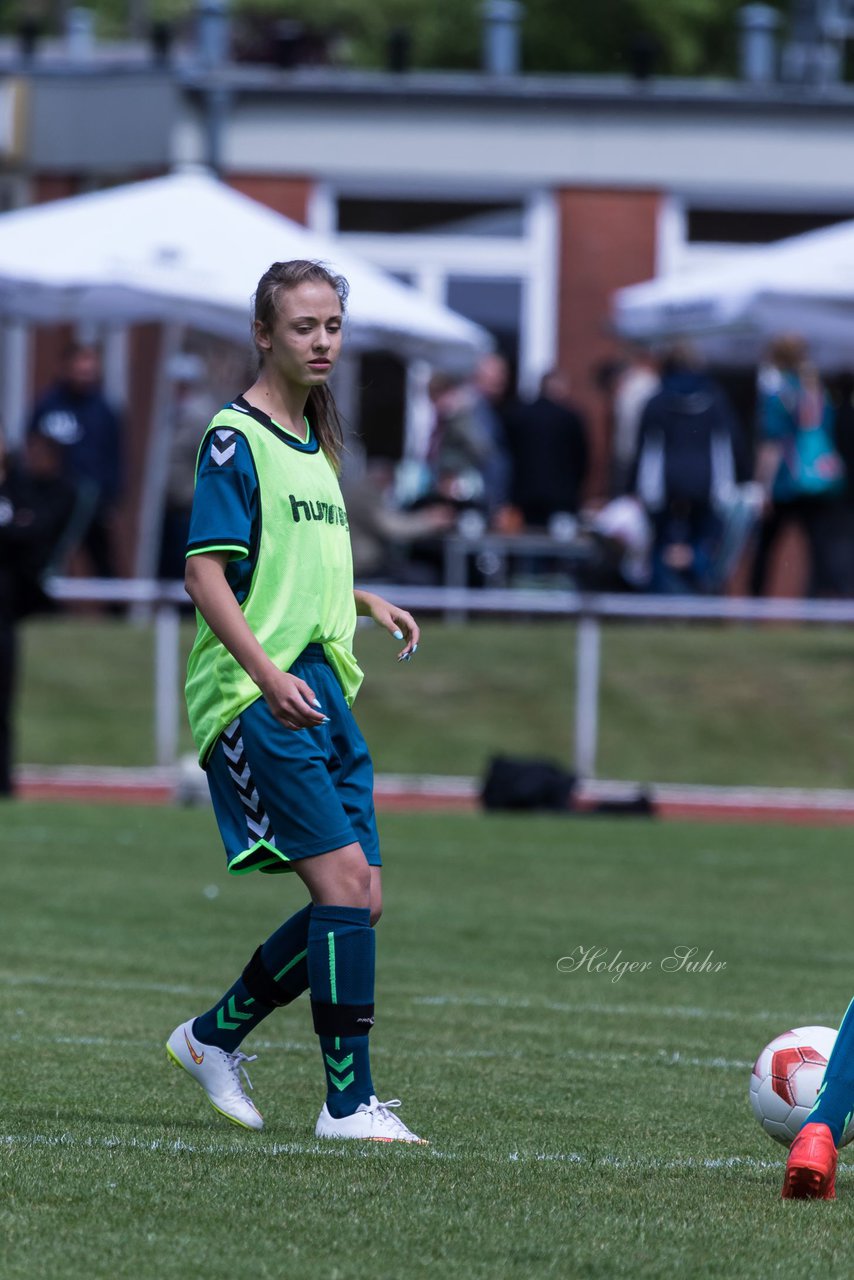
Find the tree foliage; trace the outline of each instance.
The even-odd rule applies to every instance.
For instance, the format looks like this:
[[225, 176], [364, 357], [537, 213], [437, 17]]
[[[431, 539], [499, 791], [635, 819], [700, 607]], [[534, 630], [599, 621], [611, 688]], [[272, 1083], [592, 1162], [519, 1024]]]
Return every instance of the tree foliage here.
[[[522, 47], [523, 71], [551, 73], [628, 73], [643, 65], [656, 74], [702, 76], [735, 74], [737, 59], [737, 12], [746, 0], [574, 0], [523, 0]], [[477, 70], [481, 65], [482, 0], [231, 0], [237, 39], [256, 56], [277, 43], [275, 33], [300, 27], [313, 36], [328, 37], [333, 59], [342, 65], [379, 68], [387, 66], [392, 33], [404, 33], [413, 69]], [[99, 35], [114, 36], [127, 29], [128, 16], [133, 13], [139, 30], [141, 17], [169, 22], [186, 33], [192, 29], [194, 0], [88, 0], [96, 12]], [[19, 0], [18, 15], [32, 14], [55, 21], [72, 0]], [[5, 27], [15, 25], [14, 10], [4, 5]], [[789, 8], [789, 0], [771, 0], [783, 13]]]
[[[580, 0], [526, 0], [522, 27], [523, 69], [529, 72], [568, 73], [630, 72], [637, 59], [647, 59], [656, 73], [684, 75], [727, 75], [736, 72], [737, 12], [745, 0]], [[358, 0], [287, 0], [284, 9], [281, 0], [236, 0], [238, 8], [299, 20], [311, 27], [338, 32], [337, 48], [340, 59], [356, 66], [379, 67], [386, 65], [390, 34], [396, 30], [409, 33], [412, 66], [422, 69], [476, 69], [480, 66], [482, 37], [482, 0]], [[776, 7], [785, 10], [785, 0], [776, 0]]]

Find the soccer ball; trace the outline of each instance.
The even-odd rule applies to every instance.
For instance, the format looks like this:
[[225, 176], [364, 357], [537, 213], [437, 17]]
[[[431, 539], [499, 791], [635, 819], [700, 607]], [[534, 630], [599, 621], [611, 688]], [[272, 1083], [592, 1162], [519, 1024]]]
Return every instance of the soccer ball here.
[[[757, 1119], [767, 1134], [777, 1141], [788, 1147], [806, 1120], [816, 1100], [827, 1063], [838, 1032], [828, 1027], [808, 1026], [787, 1031], [775, 1038], [762, 1050], [753, 1067], [749, 1091], [750, 1102]], [[839, 1146], [843, 1146], [854, 1138], [854, 1118], [845, 1130]]]

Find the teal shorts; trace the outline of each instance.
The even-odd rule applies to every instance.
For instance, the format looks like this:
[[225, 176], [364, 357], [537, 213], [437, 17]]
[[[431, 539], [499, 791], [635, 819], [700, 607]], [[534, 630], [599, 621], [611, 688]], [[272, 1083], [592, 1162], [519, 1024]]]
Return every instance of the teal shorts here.
[[213, 747], [206, 766], [213, 807], [226, 852], [229, 873], [242, 874], [257, 870], [271, 874], [293, 870], [293, 863], [358, 841], [370, 865], [381, 866], [373, 800], [373, 768], [368, 749], [321, 645], [309, 645], [289, 670], [311, 686], [330, 722], [310, 729], [289, 730], [276, 720], [263, 697], [259, 697], [225, 729]]

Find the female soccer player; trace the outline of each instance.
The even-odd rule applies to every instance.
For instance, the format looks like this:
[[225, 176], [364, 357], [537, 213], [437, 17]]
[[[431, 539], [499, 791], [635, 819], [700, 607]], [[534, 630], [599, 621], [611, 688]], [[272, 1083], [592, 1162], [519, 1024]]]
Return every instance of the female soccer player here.
[[347, 283], [316, 262], [275, 263], [260, 280], [255, 298], [254, 337], [261, 368], [254, 384], [212, 420], [201, 444], [187, 556], [186, 586], [197, 608], [198, 631], [188, 664], [186, 692], [190, 721], [210, 790], [231, 873], [295, 871], [312, 899], [256, 949], [240, 976], [211, 1009], [177, 1027], [167, 1042], [168, 1056], [200, 1082], [214, 1108], [239, 1126], [260, 1130], [264, 1121], [242, 1086], [240, 1042], [271, 1013], [308, 989], [326, 1076], [326, 1098], [315, 1129], [319, 1137], [421, 1142], [394, 1113], [399, 1101], [379, 1103], [372, 1083], [368, 1042], [374, 1019], [374, 932], [381, 909], [380, 857], [373, 809], [371, 760], [350, 708], [363, 676], [351, 651], [357, 613], [369, 616], [404, 643], [398, 659], [409, 660], [418, 647], [419, 629], [410, 614], [367, 592], [355, 591], [347, 522], [337, 478], [343, 436], [327, 382], [340, 352]]

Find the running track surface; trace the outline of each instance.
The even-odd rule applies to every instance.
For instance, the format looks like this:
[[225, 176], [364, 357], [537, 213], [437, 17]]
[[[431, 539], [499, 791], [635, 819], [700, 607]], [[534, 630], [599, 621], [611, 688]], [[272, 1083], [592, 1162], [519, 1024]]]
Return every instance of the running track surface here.
[[[854, 825], [854, 791], [691, 786], [662, 784], [645, 787], [660, 818], [735, 821], [778, 822], [806, 825]], [[62, 800], [127, 804], [199, 803], [205, 801], [207, 790], [202, 772], [191, 762], [183, 761], [177, 769], [128, 769], [112, 767], [23, 767], [17, 775], [17, 793], [22, 799], [43, 801]], [[376, 778], [375, 797], [378, 810], [413, 812], [438, 811], [472, 811], [479, 808], [479, 781], [473, 778], [428, 776], [381, 775]], [[577, 795], [582, 808], [601, 800], [628, 799], [639, 790], [633, 784], [599, 781], [582, 784]]]

